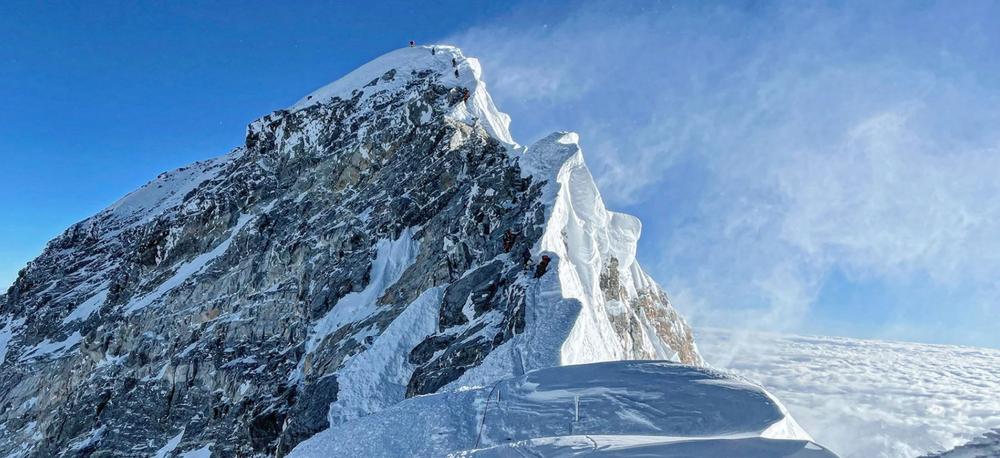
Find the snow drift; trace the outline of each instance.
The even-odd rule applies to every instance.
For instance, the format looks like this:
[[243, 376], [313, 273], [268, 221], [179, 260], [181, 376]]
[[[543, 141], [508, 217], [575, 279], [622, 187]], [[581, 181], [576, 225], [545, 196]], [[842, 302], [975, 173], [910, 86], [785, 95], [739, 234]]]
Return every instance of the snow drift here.
[[535, 371], [520, 377], [502, 380], [481, 388], [454, 391], [408, 399], [385, 411], [326, 430], [301, 444], [291, 453], [292, 457], [356, 456], [377, 457], [418, 456], [573, 456], [578, 455], [645, 456], [834, 457], [815, 443], [788, 415], [784, 408], [760, 387], [717, 372], [674, 363], [650, 361], [625, 361], [557, 367]]

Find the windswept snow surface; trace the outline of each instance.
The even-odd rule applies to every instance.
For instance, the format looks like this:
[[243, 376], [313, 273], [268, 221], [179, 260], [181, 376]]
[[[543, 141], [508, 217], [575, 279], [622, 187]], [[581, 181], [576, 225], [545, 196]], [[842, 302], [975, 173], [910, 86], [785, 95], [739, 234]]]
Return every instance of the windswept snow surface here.
[[20, 357], [21, 362], [39, 358], [58, 358], [64, 355], [81, 342], [82, 337], [79, 331], [75, 331], [63, 340], [53, 342], [46, 338], [41, 342], [27, 350]]
[[845, 458], [858, 457], [912, 457], [931, 452], [950, 449], [995, 428], [1000, 428], [1000, 350], [977, 348], [827, 337], [812, 337], [739, 332], [714, 329], [697, 329], [699, 347], [707, 361], [715, 367], [729, 370], [758, 382], [780, 399], [798, 421], [819, 442]]
[[522, 441], [493, 448], [459, 452], [448, 456], [455, 457], [497, 458], [518, 457], [556, 457], [589, 456], [623, 458], [689, 458], [693, 457], [787, 458], [828, 458], [835, 455], [812, 442], [796, 440], [779, 440], [756, 437], [746, 438], [663, 438], [652, 436], [618, 436], [586, 435], [582, 436], [569, 436]]
[[300, 444], [289, 456], [298, 457], [356, 456], [375, 457], [422, 456], [568, 456], [597, 454], [607, 456], [649, 456], [650, 452], [670, 456], [757, 456], [834, 457], [812, 441], [764, 390], [752, 384], [714, 371], [664, 361], [620, 361], [543, 369], [487, 386], [411, 398], [383, 411], [329, 429]]
[[154, 454], [152, 458], [167, 458], [177, 447], [180, 443], [182, 439], [184, 434], [184, 430], [181, 430], [177, 435], [173, 437], [161, 448]]

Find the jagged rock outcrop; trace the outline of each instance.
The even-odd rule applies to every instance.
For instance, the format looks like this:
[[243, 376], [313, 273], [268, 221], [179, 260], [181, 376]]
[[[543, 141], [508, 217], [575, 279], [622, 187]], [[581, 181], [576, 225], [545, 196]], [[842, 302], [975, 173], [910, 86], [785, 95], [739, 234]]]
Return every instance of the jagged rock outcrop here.
[[635, 218], [605, 210], [573, 134], [555, 134], [527, 148], [516, 145], [507, 130], [508, 118], [496, 110], [480, 78], [479, 64], [452, 47], [416, 47], [390, 52], [288, 108], [265, 116], [249, 125], [245, 144], [227, 155], [166, 173], [94, 216], [72, 226], [23, 269], [0, 303], [0, 456], [135, 456], [205, 450], [216, 456], [281, 455], [322, 429], [386, 408], [410, 396], [491, 381], [554, 365], [618, 359], [671, 359], [701, 364], [690, 330], [634, 259], [640, 224]]

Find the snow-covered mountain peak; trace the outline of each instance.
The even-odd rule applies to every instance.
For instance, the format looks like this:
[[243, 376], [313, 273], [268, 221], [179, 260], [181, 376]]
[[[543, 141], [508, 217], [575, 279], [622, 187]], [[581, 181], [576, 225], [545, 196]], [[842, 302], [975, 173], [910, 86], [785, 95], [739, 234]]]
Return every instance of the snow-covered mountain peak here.
[[453, 119], [473, 123], [478, 122], [489, 134], [509, 147], [517, 147], [509, 131], [510, 117], [496, 108], [482, 78], [482, 67], [477, 59], [465, 56], [459, 48], [447, 45], [423, 45], [397, 49], [389, 52], [365, 64], [337, 80], [322, 87], [306, 96], [290, 107], [288, 111], [295, 111], [317, 104], [326, 103], [335, 98], [347, 99], [357, 96], [364, 97], [387, 90], [404, 87], [411, 78], [425, 78], [433, 74], [444, 88], [458, 88], [468, 91], [468, 103], [456, 105], [449, 115]]
[[54, 456], [68, 449], [127, 456], [209, 450], [217, 456], [282, 455], [316, 432], [382, 411], [410, 397], [477, 386], [555, 366], [615, 360], [666, 359], [701, 366], [691, 330], [636, 260], [639, 220], [607, 210], [574, 133], [557, 132], [524, 149], [509, 136], [509, 118], [493, 105], [477, 61], [448, 46], [419, 46], [392, 51], [318, 90], [287, 109], [275, 111], [249, 124], [245, 142], [226, 156], [165, 173], [93, 217], [69, 228], [24, 269], [0, 303], [0, 455]]

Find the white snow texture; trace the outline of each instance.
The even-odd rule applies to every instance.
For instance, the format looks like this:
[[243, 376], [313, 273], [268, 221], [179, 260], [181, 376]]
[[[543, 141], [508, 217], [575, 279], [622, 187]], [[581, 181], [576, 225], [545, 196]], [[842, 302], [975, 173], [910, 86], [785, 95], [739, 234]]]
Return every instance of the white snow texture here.
[[803, 432], [776, 401], [758, 386], [709, 370], [661, 361], [619, 361], [543, 369], [477, 389], [453, 391], [411, 398], [381, 412], [328, 429], [295, 447], [290, 457], [363, 456], [368, 457], [435, 456], [476, 457], [601, 455], [621, 457], [642, 456], [834, 457]]
[[1000, 428], [1000, 350], [966, 347], [828, 337], [812, 337], [727, 331], [715, 329], [697, 329], [700, 348], [709, 363], [757, 381], [780, 398], [799, 422], [820, 443], [845, 458], [904, 458], [953, 448], [991, 429]]

